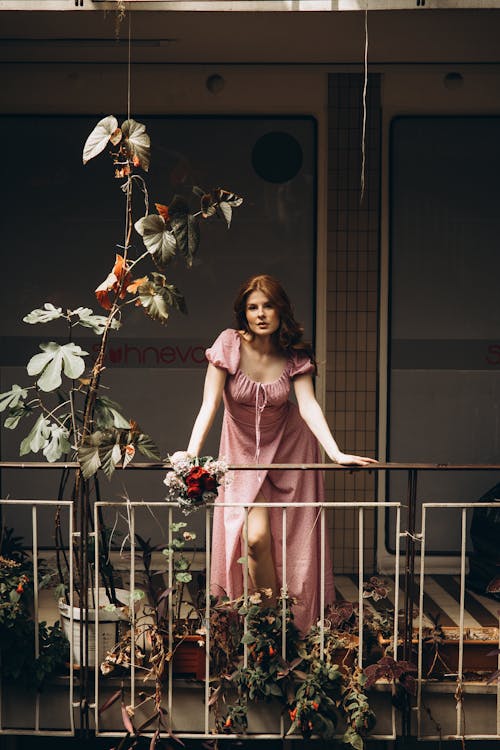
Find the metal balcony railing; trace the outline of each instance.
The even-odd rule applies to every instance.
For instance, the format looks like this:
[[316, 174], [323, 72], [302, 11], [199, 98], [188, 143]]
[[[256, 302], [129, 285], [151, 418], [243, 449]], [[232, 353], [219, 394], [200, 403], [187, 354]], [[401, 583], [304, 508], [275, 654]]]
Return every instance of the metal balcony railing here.
[[[378, 722], [370, 737], [380, 740], [393, 739], [402, 734], [426, 739], [500, 739], [500, 686], [481, 680], [470, 680], [463, 665], [467, 630], [466, 583], [468, 514], [476, 507], [495, 507], [495, 503], [423, 503], [419, 518], [416, 505], [418, 473], [434, 471], [500, 470], [496, 465], [380, 464], [355, 471], [386, 472], [405, 472], [409, 478], [406, 498], [393, 502], [329, 502], [305, 505], [317, 507], [322, 551], [326, 542], [328, 513], [335, 509], [350, 507], [357, 530], [357, 569], [351, 577], [336, 576], [340, 593], [358, 606], [359, 618], [357, 665], [363, 669], [363, 625], [368, 612], [375, 605], [363, 596], [363, 582], [377, 571], [366, 568], [366, 514], [390, 509], [394, 514], [391, 545], [395, 549], [393, 571], [383, 574], [391, 586], [392, 628], [389, 652], [417, 664], [417, 693], [414, 703], [408, 703], [401, 713], [391, 702], [391, 686], [381, 680], [375, 687], [374, 697]], [[93, 624], [94, 644], [90, 643], [89, 621], [74, 615], [72, 555], [68, 552], [81, 531], [73, 526], [72, 502], [0, 499], [2, 514], [8, 509], [8, 524], [22, 511], [31, 514], [31, 552], [35, 585], [37, 581], [37, 559], [50, 553], [39, 548], [39, 513], [64, 509], [64, 535], [69, 565], [67, 623], [71, 658], [67, 673], [54, 679], [41, 693], [18, 695], [14, 687], [3, 685], [0, 694], [0, 734], [32, 734], [75, 735], [85, 722], [87, 729], [105, 738], [124, 733], [119, 706], [102, 713], [102, 708], [118, 690], [130, 705], [135, 705], [144, 687], [143, 674], [132, 647], [129, 669], [118, 678], [102, 676], [99, 669], [102, 653], [102, 625], [100, 613]], [[459, 591], [453, 616], [458, 627], [457, 667], [452, 676], [430, 679], [423, 659], [429, 624], [425, 610], [428, 565], [427, 534], [435, 511], [461, 515], [460, 573], [454, 583]], [[121, 502], [99, 501], [94, 503], [94, 530], [82, 540], [94, 565], [93, 592], [88, 600], [98, 602], [101, 583], [97, 570], [103, 552], [110, 555], [117, 568], [121, 569], [130, 603], [144, 573], [137, 556], [137, 534], [142, 535], [146, 518], [165, 517], [162, 544], [172, 543], [172, 525], [179, 511], [174, 503], [134, 501]], [[163, 692], [164, 728], [185, 740], [239, 737], [217, 730], [211, 711], [210, 674], [211, 632], [207, 626], [204, 641], [204, 680], [186, 682], [175, 678], [173, 662], [169, 660]], [[252, 716], [246, 739], [283, 739], [290, 725], [276, 706], [268, 716]], [[209, 570], [211, 555], [211, 505], [203, 511], [206, 546], [193, 554], [194, 568]], [[171, 605], [174, 567], [173, 557], [166, 558], [155, 550], [153, 564], [164, 578]], [[353, 469], [317, 463], [313, 465], [234, 466], [229, 468], [243, 470], [288, 469], [349, 471]], [[79, 464], [59, 464], [2, 462], [0, 469], [77, 469]], [[99, 530], [104, 518], [110, 520], [116, 537], [122, 526], [120, 541], [103, 551]], [[453, 718], [435, 722], [431, 705], [437, 699]], [[287, 529], [287, 513], [298, 504], [266, 504], [281, 508], [283, 531]], [[165, 470], [163, 465], [135, 464], [126, 471]], [[34, 587], [35, 634], [40, 617], [40, 592]], [[476, 714], [478, 699], [487, 715], [472, 723], [467, 703]], [[324, 608], [325, 557], [321, 553], [321, 612]], [[132, 604], [130, 618], [132, 643], [138, 626], [138, 614]], [[205, 626], [211, 618], [208, 580], [205, 584]], [[173, 652], [173, 614], [169, 606], [168, 651]], [[285, 542], [282, 556], [283, 586], [286, 590], [288, 560]], [[249, 597], [248, 569], [244, 564], [244, 598]], [[494, 619], [495, 606], [475, 597]], [[325, 620], [319, 619], [320, 650], [325, 636]], [[282, 629], [282, 655], [286, 655], [286, 629]], [[496, 640], [491, 642], [491, 650], [498, 648], [498, 629]], [[243, 658], [246, 665], [249, 651], [245, 644]], [[296, 733], [286, 739], [301, 739]], [[35, 656], [39, 648], [36, 634]], [[246, 516], [250, 505], [244, 505]], [[146, 728], [143, 734], [154, 734]]]

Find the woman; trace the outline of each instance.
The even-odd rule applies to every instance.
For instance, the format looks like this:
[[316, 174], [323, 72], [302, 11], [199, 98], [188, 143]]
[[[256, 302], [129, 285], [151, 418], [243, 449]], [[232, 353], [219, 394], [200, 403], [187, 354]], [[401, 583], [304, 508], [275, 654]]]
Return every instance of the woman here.
[[[223, 397], [225, 409], [219, 454], [231, 464], [315, 463], [320, 461], [319, 442], [331, 460], [339, 464], [362, 466], [375, 463], [374, 459], [343, 454], [337, 446], [314, 394], [313, 379], [316, 369], [312, 352], [302, 341], [303, 329], [294, 318], [289, 298], [277, 280], [267, 274], [251, 277], [240, 289], [234, 305], [237, 328], [224, 330], [206, 353], [208, 362], [202, 405], [192, 431], [187, 453], [192, 456], [199, 455]], [[323, 478], [321, 471], [287, 470], [239, 470], [221, 493], [219, 500], [228, 504], [251, 503], [247, 523], [248, 545], [248, 568], [251, 587], [256, 590], [270, 589], [274, 599], [285, 582], [290, 595], [297, 599], [294, 611], [296, 624], [303, 632], [318, 618], [320, 598], [320, 527], [317, 508], [300, 507], [300, 502], [320, 502], [324, 499]], [[234, 598], [243, 592], [243, 569], [237, 561], [244, 553], [243, 530], [246, 512], [235, 506], [216, 508], [214, 513], [211, 580], [212, 592]], [[286, 583], [283, 579], [283, 530], [281, 509], [261, 506], [268, 502], [284, 503], [297, 502], [297, 508], [287, 508], [286, 543]], [[325, 571], [325, 603], [334, 600], [333, 578], [329, 556], [326, 550]], [[298, 407], [287, 399], [293, 382]]]

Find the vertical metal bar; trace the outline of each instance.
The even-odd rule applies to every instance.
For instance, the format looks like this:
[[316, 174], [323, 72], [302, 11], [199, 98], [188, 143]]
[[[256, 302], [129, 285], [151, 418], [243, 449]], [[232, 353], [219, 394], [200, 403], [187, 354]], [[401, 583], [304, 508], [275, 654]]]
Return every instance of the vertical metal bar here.
[[[88, 703], [90, 674], [89, 659], [89, 643], [88, 634], [90, 625], [89, 620], [89, 569], [88, 565], [89, 559], [88, 539], [89, 531], [89, 517], [88, 488], [86, 482], [81, 481], [79, 502], [81, 513], [79, 535], [80, 565], [80, 618], [79, 622], [80, 642], [80, 652], [81, 658], [79, 671], [80, 679], [80, 713], [81, 729], [86, 737], [89, 729], [89, 722]], [[97, 642], [97, 631], [94, 636]]]
[[[90, 626], [89, 605], [89, 593], [92, 594], [89, 564], [89, 539], [92, 534], [89, 529], [91, 518], [91, 509], [88, 482], [83, 480], [80, 475], [79, 496], [75, 499], [79, 503], [80, 513], [80, 527], [77, 533], [79, 541], [80, 582], [80, 617], [79, 621], [80, 643], [80, 652], [81, 660], [79, 668], [80, 700], [80, 727], [84, 737], [88, 739], [90, 728], [89, 703], [91, 672], [89, 662], [90, 655], [88, 634]], [[97, 610], [98, 602], [93, 601], [95, 642], [98, 640], [97, 625], [98, 615]]]
[[288, 592], [287, 577], [287, 508], [282, 508], [282, 589], [283, 596], [282, 603], [282, 656], [285, 661], [286, 659], [286, 613]]
[[[38, 659], [40, 655], [39, 630], [39, 601], [38, 578], [38, 538], [37, 515], [37, 507], [34, 503], [32, 507], [32, 548], [33, 570], [34, 613], [34, 649], [35, 659]], [[35, 705], [35, 731], [39, 732], [40, 726], [40, 692], [37, 690]]]
[[[465, 586], [466, 562], [466, 552], [467, 510], [464, 506], [462, 510], [461, 541], [460, 570], [460, 588], [459, 621], [459, 643], [457, 689], [461, 698], [462, 693], [463, 673], [463, 651], [464, 629]], [[457, 700], [457, 725], [456, 730], [457, 736], [461, 735], [462, 715], [462, 699]]]
[[427, 509], [425, 503], [422, 507], [421, 536], [420, 570], [419, 608], [418, 629], [418, 661], [417, 665], [418, 669], [417, 674], [417, 738], [419, 739], [421, 735], [422, 705], [422, 685], [423, 681], [422, 672], [423, 648], [422, 644], [423, 630], [423, 616], [424, 594], [426, 539], [426, 513]]
[[394, 580], [395, 584], [394, 595], [394, 614], [393, 637], [393, 648], [394, 658], [397, 659], [397, 655], [399, 636], [399, 599], [400, 587], [399, 583], [400, 575], [400, 550], [401, 528], [401, 508], [399, 505], [396, 509], [396, 527], [395, 550], [395, 563]]
[[[100, 623], [99, 619], [100, 615], [99, 578], [99, 555], [100, 533], [101, 531], [99, 521], [99, 504], [97, 501], [94, 506], [94, 583], [93, 581], [94, 589], [93, 599], [94, 605], [94, 630], [95, 634], [94, 651], [94, 686], [95, 694], [94, 707], [95, 727], [97, 733], [99, 730], [99, 713], [98, 709], [99, 703], [99, 643]], [[88, 641], [90, 624], [87, 621], [86, 638]]]
[[[393, 634], [393, 649], [394, 659], [398, 660], [399, 630], [399, 600], [400, 560], [401, 521], [401, 506], [397, 505], [396, 512], [395, 564], [394, 579], [395, 583], [394, 596], [394, 611]], [[391, 714], [392, 734], [395, 739], [397, 732], [396, 723], [396, 709], [391, 701]]]
[[244, 599], [246, 604], [248, 596], [248, 579], [249, 575], [248, 558], [248, 521], [249, 509], [248, 505], [245, 505], [244, 510], [243, 537], [243, 555], [244, 559], [243, 574], [243, 583]]
[[[500, 736], [500, 679], [497, 679], [497, 684], [496, 707], [496, 719], [497, 735]], [[499, 637], [497, 644], [499, 651], [497, 661], [497, 670], [500, 670], [500, 639]], [[498, 633], [500, 637], [500, 635], [500, 614], [499, 612]]]
[[130, 614], [131, 650], [131, 664], [130, 677], [131, 683], [130, 687], [131, 699], [131, 705], [135, 706], [135, 651], [136, 633], [135, 590], [136, 543], [135, 542], [135, 522], [136, 518], [135, 513], [136, 510], [135, 505], [130, 505], [130, 537], [131, 559], [130, 592], [129, 600]]
[[[248, 565], [248, 519], [249, 509], [248, 505], [245, 505], [244, 510], [245, 514], [243, 527], [244, 551], [243, 585], [244, 595], [244, 602], [246, 608], [248, 604], [248, 572], [249, 574]], [[247, 668], [248, 664], [248, 647], [245, 642], [243, 655], [244, 667]], [[245, 636], [248, 630], [247, 617], [245, 616], [243, 623], [243, 630]]]
[[[173, 641], [173, 590], [173, 551], [172, 547], [173, 535], [172, 529], [173, 519], [173, 509], [170, 504], [168, 511], [168, 541], [170, 553], [168, 557], [169, 562], [168, 567], [168, 587], [169, 591], [168, 598], [169, 602], [168, 611], [168, 650], [171, 654], [174, 646]], [[169, 731], [172, 731], [173, 682], [173, 658], [168, 661], [168, 680], [167, 703]]]
[[75, 700], [74, 695], [74, 667], [73, 663], [74, 657], [74, 641], [73, 637], [74, 633], [74, 567], [73, 544], [74, 522], [73, 506], [68, 506], [69, 522], [68, 551], [69, 563], [69, 593], [70, 623], [70, 672], [69, 681], [70, 691], [69, 699], [70, 725], [72, 733], [75, 734], [74, 707]]
[[206, 632], [205, 637], [205, 672], [204, 691], [205, 695], [204, 710], [204, 726], [205, 734], [209, 734], [209, 713], [210, 709], [209, 705], [210, 691], [209, 678], [210, 680], [210, 643], [211, 633], [210, 629], [211, 621], [210, 596], [210, 581], [211, 559], [211, 540], [210, 517], [209, 509], [205, 505], [205, 567], [206, 571], [205, 580], [205, 628]]
[[[413, 621], [414, 585], [415, 545], [416, 519], [416, 505], [417, 473], [415, 469], [410, 469], [408, 475], [407, 504], [407, 523], [405, 569], [404, 608], [403, 660], [410, 660], [411, 656]], [[406, 697], [402, 713], [403, 737], [409, 737], [411, 731], [410, 724], [410, 709], [409, 702]]]
[[325, 537], [325, 509], [323, 505], [320, 505], [320, 589], [320, 610], [319, 614], [320, 624], [320, 659], [324, 660], [325, 656], [324, 652], [325, 632], [324, 622], [325, 604], [325, 564], [326, 560], [325, 547], [326, 538]]
[[359, 506], [358, 511], [358, 603], [359, 625], [358, 665], [361, 670], [362, 667], [363, 637], [364, 609], [363, 590], [364, 556], [364, 508]]
[[[0, 679], [0, 732], [2, 733], [4, 732], [3, 723], [2, 719], [3, 719], [4, 708], [3, 707], [3, 680]], [[2, 663], [1, 654], [0, 657], [0, 671], [2, 668]]]
[[[282, 659], [286, 661], [287, 650], [286, 625], [286, 610], [288, 603], [287, 567], [287, 507], [281, 509], [282, 511], [282, 583], [281, 592], [283, 596], [282, 603]], [[280, 714], [280, 735], [284, 736], [285, 729], [283, 711]]]
[[416, 499], [417, 477], [415, 469], [410, 469], [408, 476], [407, 507], [407, 514], [408, 518], [407, 523], [405, 568], [404, 608], [405, 620], [403, 659], [409, 661], [411, 654], [411, 648], [413, 617], [414, 589], [415, 536], [416, 528]]

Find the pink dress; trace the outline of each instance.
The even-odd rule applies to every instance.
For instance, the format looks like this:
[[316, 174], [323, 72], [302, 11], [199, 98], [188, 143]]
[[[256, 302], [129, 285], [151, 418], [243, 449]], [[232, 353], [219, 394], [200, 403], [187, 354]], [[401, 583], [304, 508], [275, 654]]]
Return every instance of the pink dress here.
[[[313, 373], [314, 367], [305, 353], [292, 351], [282, 374], [276, 381], [264, 384], [253, 381], [240, 370], [240, 335], [235, 329], [225, 329], [206, 353], [207, 358], [213, 365], [228, 371], [223, 396], [225, 409], [219, 453], [229, 464], [313, 463], [321, 461], [318, 442], [300, 415], [297, 406], [288, 399], [291, 381], [298, 375]], [[298, 599], [294, 609], [295, 622], [302, 632], [306, 631], [320, 616], [320, 517], [318, 508], [300, 507], [287, 509], [286, 542], [286, 581], [283, 581], [283, 539], [282, 512], [279, 507], [269, 509], [273, 558], [279, 586], [286, 586], [290, 595]], [[241, 470], [234, 471], [226, 487], [219, 492], [218, 502], [233, 503], [252, 503], [260, 493], [269, 502], [281, 503], [320, 502], [324, 498], [323, 475], [321, 471], [284, 470]], [[212, 594], [235, 598], [243, 594], [243, 565], [236, 561], [243, 555], [241, 538], [245, 514], [239, 507], [217, 507], [214, 512], [211, 574]], [[325, 605], [334, 600], [333, 574], [327, 545], [325, 545]]]

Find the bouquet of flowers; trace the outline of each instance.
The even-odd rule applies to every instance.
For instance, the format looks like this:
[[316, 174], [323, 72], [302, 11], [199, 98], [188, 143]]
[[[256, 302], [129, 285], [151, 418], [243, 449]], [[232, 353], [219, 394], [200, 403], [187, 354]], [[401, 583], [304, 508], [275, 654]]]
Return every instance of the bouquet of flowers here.
[[167, 487], [168, 499], [177, 502], [183, 513], [187, 515], [201, 506], [216, 499], [219, 487], [223, 481], [227, 470], [227, 464], [222, 460], [216, 460], [210, 456], [191, 458], [171, 459], [172, 470], [167, 473], [164, 482]]

